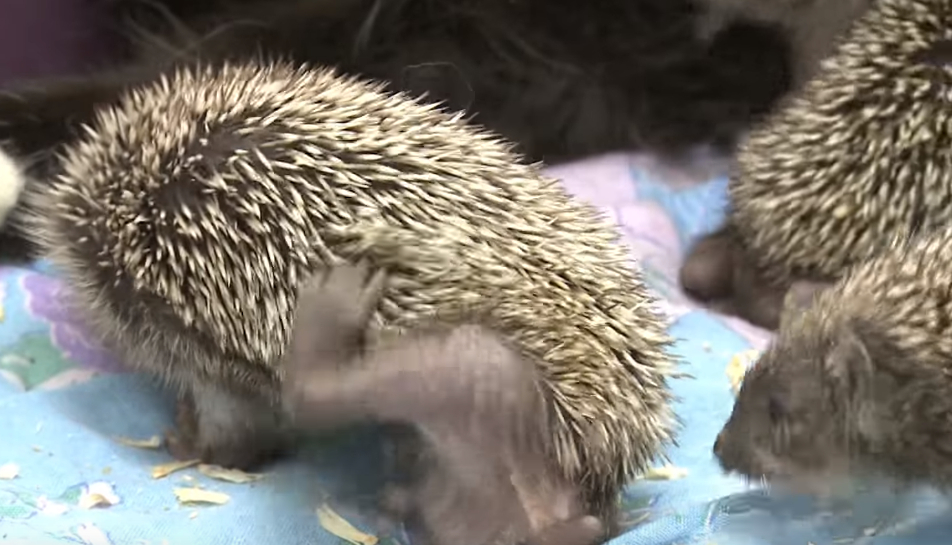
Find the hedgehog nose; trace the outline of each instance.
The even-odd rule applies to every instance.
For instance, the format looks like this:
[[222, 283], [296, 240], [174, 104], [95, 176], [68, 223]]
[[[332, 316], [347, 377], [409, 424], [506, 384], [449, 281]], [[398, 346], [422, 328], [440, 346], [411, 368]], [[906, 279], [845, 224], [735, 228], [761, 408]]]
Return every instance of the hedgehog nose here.
[[723, 432], [720, 432], [716, 438], [713, 447], [713, 454], [719, 459], [721, 459], [723, 455], [723, 442], [722, 438], [723, 436]]

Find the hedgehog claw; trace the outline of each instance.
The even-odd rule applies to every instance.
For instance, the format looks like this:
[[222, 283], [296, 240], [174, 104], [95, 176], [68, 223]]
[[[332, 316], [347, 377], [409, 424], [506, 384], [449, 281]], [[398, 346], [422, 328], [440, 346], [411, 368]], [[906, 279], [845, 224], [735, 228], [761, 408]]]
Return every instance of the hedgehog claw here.
[[166, 449], [175, 458], [182, 461], [191, 460], [198, 458], [197, 454], [194, 448], [195, 438], [197, 436], [198, 426], [194, 402], [190, 392], [186, 392], [179, 397], [176, 403], [174, 421], [174, 429], [165, 431]]
[[164, 434], [166, 449], [173, 458], [180, 461], [186, 461], [198, 459], [199, 457], [192, 446], [192, 442], [185, 439], [173, 430], [169, 429]]
[[310, 295], [314, 300], [314, 306], [331, 316], [335, 316], [339, 326], [345, 328], [345, 331], [337, 331], [346, 337], [356, 333], [362, 336], [382, 294], [386, 281], [386, 273], [381, 269], [373, 270], [365, 260], [355, 265], [346, 265], [332, 266], [324, 273], [320, 289]]

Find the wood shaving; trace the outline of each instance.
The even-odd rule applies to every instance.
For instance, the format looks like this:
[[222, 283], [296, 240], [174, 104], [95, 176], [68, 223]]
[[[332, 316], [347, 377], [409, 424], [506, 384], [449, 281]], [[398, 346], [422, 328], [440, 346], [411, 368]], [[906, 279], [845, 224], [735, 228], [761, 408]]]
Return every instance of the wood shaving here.
[[152, 466], [151, 473], [153, 479], [160, 479], [178, 471], [193, 467], [199, 464], [201, 460], [178, 461]]
[[243, 484], [253, 482], [262, 479], [264, 476], [260, 474], [248, 473], [235, 469], [228, 469], [215, 465], [199, 464], [198, 471], [204, 475], [211, 478], [232, 483]]
[[163, 442], [162, 438], [157, 435], [144, 440], [140, 439], [135, 439], [123, 437], [116, 437], [115, 440], [123, 445], [136, 448], [149, 449], [157, 449], [161, 447]]
[[103, 482], [94, 482], [84, 488], [78, 502], [79, 507], [85, 509], [90, 509], [98, 507], [107, 507], [115, 505], [119, 503], [120, 499], [109, 483]]
[[753, 349], [749, 349], [734, 355], [730, 360], [725, 371], [730, 382], [731, 388], [735, 396], [739, 391], [745, 375], [750, 364], [758, 359], [762, 353], [758, 350]]
[[688, 469], [677, 467], [666, 463], [665, 465], [655, 468], [650, 469], [642, 475], [642, 479], [647, 480], [678, 480], [684, 478], [688, 475]]
[[19, 475], [20, 469], [18, 465], [13, 463], [8, 463], [0, 466], [0, 480], [11, 480], [17, 478]]
[[320, 506], [317, 510], [317, 515], [320, 523], [323, 528], [335, 536], [355, 545], [375, 545], [379, 542], [377, 537], [363, 532], [357, 529], [346, 520], [334, 511], [325, 503]]
[[230, 497], [226, 494], [219, 492], [210, 491], [198, 488], [174, 488], [173, 492], [180, 504], [187, 504], [202, 503], [220, 505], [224, 505], [230, 501]]

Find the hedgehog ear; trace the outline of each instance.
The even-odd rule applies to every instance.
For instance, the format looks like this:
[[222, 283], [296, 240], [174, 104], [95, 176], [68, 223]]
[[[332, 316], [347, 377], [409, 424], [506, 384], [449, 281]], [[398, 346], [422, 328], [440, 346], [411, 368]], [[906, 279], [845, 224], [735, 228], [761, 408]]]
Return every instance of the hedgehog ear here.
[[875, 347], [876, 343], [884, 342], [881, 338], [875, 336], [874, 330], [865, 322], [854, 320], [842, 327], [838, 334], [834, 337], [831, 348], [827, 354], [824, 362], [828, 375], [847, 389], [851, 397], [863, 396], [872, 379], [874, 368], [873, 356], [879, 352]]

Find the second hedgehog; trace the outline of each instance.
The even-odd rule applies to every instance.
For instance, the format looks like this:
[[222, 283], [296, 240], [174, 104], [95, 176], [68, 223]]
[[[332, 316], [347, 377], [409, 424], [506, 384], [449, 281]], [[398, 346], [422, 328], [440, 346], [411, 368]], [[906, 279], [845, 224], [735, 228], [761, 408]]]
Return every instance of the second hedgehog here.
[[952, 169], [952, 75], [950, 45], [952, 41], [952, 3], [948, 0], [880, 0], [856, 22], [812, 81], [754, 130], [738, 150], [729, 186], [731, 205], [729, 229], [716, 234], [688, 258], [682, 276], [684, 288], [705, 300], [735, 296], [746, 289], [747, 278], [758, 277], [764, 292], [773, 291], [770, 312], [742, 313], [743, 317], [775, 329], [784, 292], [795, 281], [833, 282], [851, 267], [878, 255], [889, 236], [904, 239], [952, 224], [952, 184], [948, 183]]
[[277, 443], [283, 356], [289, 343], [298, 289], [323, 265], [366, 259], [388, 270], [388, 284], [375, 314], [384, 331], [414, 329], [438, 312], [475, 311], [534, 363], [545, 388], [553, 424], [552, 452], [566, 478], [584, 485], [594, 510], [610, 509], [621, 486], [660, 453], [676, 427], [666, 378], [673, 372], [665, 329], [614, 230], [592, 208], [573, 201], [556, 181], [544, 178], [536, 166], [523, 164], [506, 143], [453, 115], [329, 70], [249, 64], [184, 69], [102, 111], [85, 137], [64, 151], [61, 177], [50, 187], [28, 188], [25, 201], [32, 230], [73, 288], [73, 300], [131, 366], [153, 373], [181, 392], [177, 451], [221, 465], [248, 467], [269, 457]]

